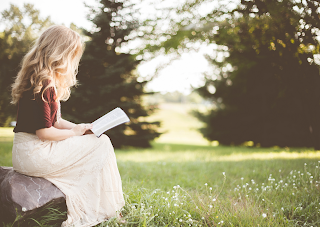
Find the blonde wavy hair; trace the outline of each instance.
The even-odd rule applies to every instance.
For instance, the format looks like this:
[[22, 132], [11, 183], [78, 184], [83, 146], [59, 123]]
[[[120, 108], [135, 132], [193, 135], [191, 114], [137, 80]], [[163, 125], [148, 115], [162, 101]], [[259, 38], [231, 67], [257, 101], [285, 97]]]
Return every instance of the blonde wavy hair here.
[[[25, 91], [32, 89], [34, 97], [44, 87], [41, 97], [44, 101], [43, 92], [50, 87], [55, 87], [56, 90], [57, 100], [67, 100], [70, 96], [70, 87], [76, 85], [76, 75], [78, 72], [78, 65], [83, 52], [84, 46], [82, 41], [80, 35], [71, 29], [60, 25], [54, 25], [45, 30], [37, 40], [29, 52], [24, 57], [21, 64], [21, 69], [17, 75], [15, 81], [12, 85], [12, 104], [16, 104], [20, 99]], [[49, 80], [50, 84], [46, 84]]]

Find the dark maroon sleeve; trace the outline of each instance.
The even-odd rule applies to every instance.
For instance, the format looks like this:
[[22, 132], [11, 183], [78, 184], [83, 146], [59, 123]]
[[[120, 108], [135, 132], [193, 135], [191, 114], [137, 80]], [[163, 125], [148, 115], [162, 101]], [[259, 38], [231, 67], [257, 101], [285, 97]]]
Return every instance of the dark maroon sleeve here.
[[41, 96], [43, 90], [38, 94], [36, 96], [37, 110], [38, 108], [37, 114], [36, 114], [38, 118], [36, 128], [39, 129], [44, 128], [48, 128], [52, 127], [56, 120], [57, 104], [54, 99], [55, 97], [55, 91], [53, 87], [49, 87], [51, 88], [46, 89], [43, 94], [43, 100]]

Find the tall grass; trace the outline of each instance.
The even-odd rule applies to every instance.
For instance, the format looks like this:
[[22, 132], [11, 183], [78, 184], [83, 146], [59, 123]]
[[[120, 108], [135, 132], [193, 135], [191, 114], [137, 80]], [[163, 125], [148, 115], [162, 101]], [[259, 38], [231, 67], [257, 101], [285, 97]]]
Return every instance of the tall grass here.
[[[274, 178], [271, 174], [262, 183], [258, 183], [253, 179], [249, 179], [241, 178], [235, 181], [233, 185], [225, 185], [228, 176], [224, 173], [219, 174], [223, 180], [222, 184], [217, 185], [205, 183], [197, 190], [187, 190], [177, 185], [167, 192], [160, 189], [150, 190], [138, 188], [134, 188], [127, 196], [127, 202], [124, 211], [129, 224], [156, 226], [176, 225], [189, 226], [273, 226], [319, 226], [320, 222], [320, 200], [318, 195], [319, 191], [319, 165], [313, 163], [310, 168], [305, 167], [302, 171], [293, 170], [287, 175], [280, 174], [279, 178]], [[230, 186], [234, 186], [233, 190]]]

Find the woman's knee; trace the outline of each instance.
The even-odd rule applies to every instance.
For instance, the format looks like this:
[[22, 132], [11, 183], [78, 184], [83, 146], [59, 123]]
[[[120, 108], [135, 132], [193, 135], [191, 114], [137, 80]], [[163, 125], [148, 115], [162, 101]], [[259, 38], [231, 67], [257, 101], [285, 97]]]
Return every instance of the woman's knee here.
[[104, 142], [105, 143], [110, 144], [111, 143], [110, 139], [107, 135], [103, 134], [102, 134], [99, 139], [100, 140]]

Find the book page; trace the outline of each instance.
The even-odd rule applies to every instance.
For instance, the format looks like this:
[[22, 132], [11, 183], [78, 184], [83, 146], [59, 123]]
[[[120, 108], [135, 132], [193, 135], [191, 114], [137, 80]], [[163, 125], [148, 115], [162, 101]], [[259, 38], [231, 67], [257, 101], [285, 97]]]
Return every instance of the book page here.
[[110, 129], [126, 122], [129, 122], [130, 120], [123, 110], [118, 107], [117, 108], [111, 111], [98, 119], [91, 124], [93, 124], [93, 128], [90, 130], [98, 137], [102, 136], [101, 135], [101, 134]]

